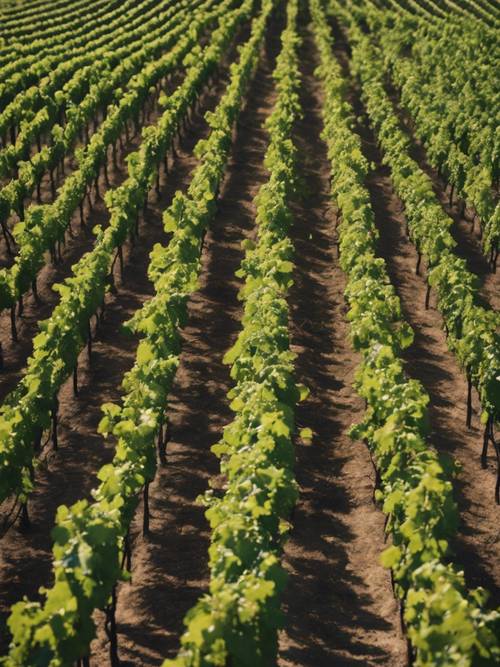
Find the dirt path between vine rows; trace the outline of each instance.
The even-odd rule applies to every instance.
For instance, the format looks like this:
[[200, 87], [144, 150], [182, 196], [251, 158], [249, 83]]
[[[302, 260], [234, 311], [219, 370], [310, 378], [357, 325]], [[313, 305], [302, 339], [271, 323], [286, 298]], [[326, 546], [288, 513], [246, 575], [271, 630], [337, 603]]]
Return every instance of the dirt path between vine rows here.
[[[139, 508], [133, 528], [132, 581], [119, 586], [117, 615], [119, 654], [122, 665], [144, 667], [161, 664], [162, 659], [175, 657], [183, 629], [183, 617], [208, 586], [208, 551], [210, 531], [203, 509], [195, 500], [208, 488], [209, 478], [218, 478], [219, 462], [209, 449], [221, 438], [223, 426], [231, 421], [232, 414], [226, 394], [232, 385], [228, 367], [222, 363], [224, 354], [234, 342], [241, 327], [242, 306], [236, 297], [242, 282], [234, 276], [243, 258], [242, 241], [255, 233], [255, 208], [252, 200], [266, 177], [263, 161], [268, 139], [262, 124], [270, 112], [275, 98], [271, 74], [277, 49], [280, 22], [274, 21], [264, 58], [247, 97], [248, 103], [241, 115], [228, 172], [221, 193], [216, 216], [210, 225], [203, 254], [200, 288], [189, 301], [189, 321], [183, 332], [183, 351], [173, 390], [169, 398], [168, 415], [171, 427], [171, 438], [167, 448], [167, 465], [159, 469], [150, 489], [151, 535], [143, 539], [141, 532], [142, 512]], [[104, 667], [109, 664], [108, 646], [104, 633], [100, 633], [92, 648], [92, 662]]]
[[310, 426], [315, 434], [311, 445], [298, 444], [296, 473], [300, 488], [300, 498], [292, 520], [293, 528], [285, 550], [285, 562], [290, 577], [284, 600], [285, 628], [281, 635], [279, 664], [283, 667], [315, 667], [331, 665], [383, 665], [400, 667], [407, 663], [406, 643], [401, 633], [398, 608], [392, 590], [389, 572], [378, 563], [384, 544], [384, 515], [373, 504], [374, 471], [366, 445], [349, 439], [349, 426], [362, 418], [363, 406], [352, 385], [359, 358], [350, 345], [344, 297], [345, 277], [339, 266], [335, 242], [334, 210], [330, 202], [329, 167], [325, 144], [320, 140], [322, 92], [313, 75], [317, 55], [308, 31], [300, 57], [304, 76], [301, 98], [305, 116], [298, 125], [295, 136], [299, 149], [301, 174], [305, 185], [305, 198], [296, 208], [292, 235], [296, 250], [295, 284], [291, 292], [291, 321], [293, 345], [297, 354], [297, 378], [310, 389], [311, 395], [297, 410], [298, 428]]
[[[405, 234], [405, 223], [401, 200], [395, 195], [391, 182], [389, 169], [381, 163], [381, 156], [374, 135], [363, 117], [358, 126], [366, 157], [376, 165], [367, 182], [381, 238], [379, 246], [380, 255], [386, 260], [390, 277], [401, 300], [404, 316], [415, 332], [414, 344], [405, 352], [406, 369], [409, 375], [421, 381], [430, 398], [430, 442], [440, 451], [449, 453], [461, 464], [461, 471], [454, 483], [454, 493], [460, 513], [460, 523], [457, 537], [452, 546], [457, 564], [463, 567], [468, 586], [482, 586], [491, 592], [490, 605], [496, 607], [500, 606], [500, 507], [495, 504], [494, 491], [496, 476], [496, 463], [491, 447], [487, 469], [481, 469], [482, 426], [479, 421], [480, 405], [474, 391], [472, 429], [465, 427], [467, 386], [465, 377], [447, 346], [441, 318], [432, 297], [429, 311], [424, 307], [426, 289], [425, 268], [418, 277], [415, 273], [417, 257], [414, 247]], [[335, 25], [336, 54], [347, 73], [348, 53], [344, 36]], [[358, 119], [365, 113], [360, 99], [358, 86], [350, 86], [350, 96]]]
[[61, 504], [70, 504], [81, 498], [89, 498], [91, 489], [96, 485], [95, 473], [101, 465], [111, 460], [115, 443], [105, 441], [96, 433], [101, 414], [100, 406], [105, 402], [119, 400], [122, 376], [134, 363], [137, 340], [123, 333], [120, 328], [152, 293], [153, 289], [146, 272], [152, 247], [157, 242], [165, 243], [167, 239], [162, 226], [161, 215], [170, 202], [175, 191], [186, 187], [191, 172], [196, 163], [192, 150], [197, 140], [207, 134], [208, 129], [203, 118], [204, 112], [215, 107], [228, 80], [228, 61], [221, 68], [221, 77], [203, 97], [200, 109], [195, 115], [190, 129], [183, 139], [173, 166], [170, 159], [171, 172], [166, 179], [162, 169], [161, 198], [151, 193], [146, 216], [141, 216], [140, 236], [134, 246], [125, 248], [125, 267], [123, 281], [119, 277], [118, 266], [115, 271], [118, 292], [107, 299], [105, 317], [97, 332], [93, 344], [92, 361], [89, 365], [86, 350], [80, 355], [79, 382], [79, 397], [74, 397], [71, 379], [65, 384], [60, 393], [59, 451], [55, 452], [48, 445], [45, 463], [38, 468], [35, 490], [30, 499], [29, 508], [32, 525], [26, 532], [14, 527], [0, 540], [0, 650], [6, 650], [9, 637], [4, 625], [11, 605], [25, 594], [31, 599], [39, 599], [38, 587], [50, 584], [52, 543], [50, 532], [54, 522], [56, 509]]

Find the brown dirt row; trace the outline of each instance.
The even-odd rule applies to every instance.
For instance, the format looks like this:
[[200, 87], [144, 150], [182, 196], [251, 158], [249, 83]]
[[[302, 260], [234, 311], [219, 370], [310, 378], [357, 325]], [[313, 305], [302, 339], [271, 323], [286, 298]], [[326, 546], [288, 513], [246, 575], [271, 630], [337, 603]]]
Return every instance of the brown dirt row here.
[[330, 168], [325, 145], [320, 139], [323, 98], [321, 88], [313, 74], [318, 59], [311, 34], [307, 30], [301, 54], [303, 73], [302, 101], [304, 116], [295, 134], [300, 156], [300, 172], [304, 181], [305, 195], [295, 208], [295, 224], [292, 231], [296, 252], [295, 283], [291, 292], [291, 325], [294, 349], [297, 353], [297, 378], [310, 388], [310, 396], [297, 410], [298, 427], [310, 426], [314, 433], [312, 445], [296, 444], [297, 458], [296, 472], [301, 494], [293, 518], [293, 528], [285, 549], [285, 563], [290, 577], [284, 600], [286, 626], [281, 636], [279, 665], [288, 667], [333, 665], [386, 665], [400, 667], [406, 664], [406, 642], [402, 636], [397, 604], [392, 591], [390, 573], [380, 565], [379, 558], [384, 546], [384, 516], [373, 504], [374, 471], [366, 445], [350, 440], [348, 428], [363, 417], [363, 405], [352, 386], [355, 370], [360, 360], [349, 343], [349, 328], [346, 318], [347, 307], [343, 297], [345, 279], [337, 258], [334, 215], [329, 186]]
[[[441, 318], [432, 298], [430, 310], [425, 310], [426, 275], [415, 276], [416, 254], [414, 246], [406, 236], [402, 203], [396, 195], [392, 186], [389, 168], [382, 164], [375, 136], [368, 124], [357, 83], [351, 82], [350, 98], [358, 118], [358, 128], [365, 156], [376, 165], [367, 182], [380, 235], [379, 253], [386, 260], [390, 277], [401, 300], [404, 316], [414, 330], [415, 341], [405, 354], [405, 365], [409, 376], [418, 379], [430, 396], [429, 410], [431, 427], [430, 442], [440, 451], [447, 452], [459, 462], [461, 470], [454, 484], [455, 496], [460, 514], [460, 524], [457, 537], [452, 546], [457, 564], [463, 566], [468, 586], [482, 586], [491, 592], [490, 605], [496, 607], [500, 606], [500, 535], [499, 520], [500, 508], [495, 504], [494, 491], [496, 476], [496, 463], [491, 447], [487, 469], [481, 469], [482, 426], [479, 421], [480, 407], [477, 395], [473, 397], [473, 424], [471, 430], [465, 426], [467, 386], [465, 377], [447, 346]], [[338, 25], [334, 24], [336, 54], [347, 76], [349, 72], [348, 44]]]
[[39, 599], [38, 587], [50, 584], [51, 546], [50, 532], [59, 504], [68, 505], [81, 498], [88, 498], [95, 483], [95, 474], [99, 467], [112, 459], [113, 443], [104, 441], [96, 432], [101, 415], [100, 406], [105, 402], [119, 400], [122, 376], [133, 364], [137, 341], [122, 332], [121, 327], [153, 292], [146, 272], [152, 247], [157, 242], [165, 243], [167, 238], [163, 230], [161, 215], [170, 202], [175, 191], [187, 187], [189, 176], [196, 162], [192, 150], [197, 140], [208, 132], [203, 116], [206, 111], [214, 108], [228, 80], [229, 58], [221, 68], [221, 75], [211, 89], [202, 97], [200, 110], [195, 114], [190, 130], [182, 140], [170, 174], [165, 178], [162, 169], [161, 198], [151, 195], [146, 215], [141, 224], [139, 238], [134, 245], [126, 248], [123, 281], [117, 276], [118, 293], [107, 298], [105, 317], [98, 330], [93, 344], [92, 362], [88, 363], [86, 351], [81, 354], [79, 368], [79, 396], [74, 398], [71, 379], [60, 391], [59, 451], [54, 452], [48, 447], [44, 462], [37, 471], [36, 489], [30, 498], [29, 508], [32, 526], [24, 532], [14, 527], [2, 538], [0, 560], [0, 650], [5, 651], [9, 638], [4, 626], [11, 604], [26, 594], [31, 599]]
[[[208, 480], [219, 478], [219, 462], [209, 449], [221, 438], [223, 426], [230, 422], [232, 415], [226, 395], [233, 383], [222, 359], [226, 350], [236, 341], [243, 309], [236, 295], [242, 282], [233, 275], [244, 257], [240, 241], [254, 235], [255, 208], [252, 200], [267, 176], [262, 162], [267, 145], [267, 134], [261, 126], [273, 106], [275, 91], [271, 77], [282, 19], [278, 16], [274, 21], [262, 62], [258, 69], [237, 127], [231, 161], [218, 203], [218, 209], [209, 229], [203, 254], [199, 289], [189, 301], [189, 322], [183, 332], [183, 349], [174, 387], [169, 399], [169, 417], [172, 436], [167, 448], [167, 465], [160, 469], [150, 489], [151, 535], [144, 539], [141, 534], [141, 512], [137, 513], [134, 531], [132, 582], [121, 585], [119, 589], [117, 616], [120, 658], [123, 665], [159, 665], [164, 658], [173, 658], [178, 650], [184, 615], [208, 586], [208, 551], [210, 530], [202, 508], [195, 499], [208, 488]], [[93, 661], [105, 667], [109, 664], [107, 643], [101, 631], [93, 649]]]

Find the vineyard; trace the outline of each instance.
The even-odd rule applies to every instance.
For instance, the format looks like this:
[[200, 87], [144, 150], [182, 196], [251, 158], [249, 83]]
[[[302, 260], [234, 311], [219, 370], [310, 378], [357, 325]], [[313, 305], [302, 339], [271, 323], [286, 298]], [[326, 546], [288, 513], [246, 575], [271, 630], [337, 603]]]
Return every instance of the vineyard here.
[[282, 667], [361, 666], [492, 667], [500, 664], [500, 130], [500, 4], [489, 0], [0, 0], [0, 665], [7, 667]]

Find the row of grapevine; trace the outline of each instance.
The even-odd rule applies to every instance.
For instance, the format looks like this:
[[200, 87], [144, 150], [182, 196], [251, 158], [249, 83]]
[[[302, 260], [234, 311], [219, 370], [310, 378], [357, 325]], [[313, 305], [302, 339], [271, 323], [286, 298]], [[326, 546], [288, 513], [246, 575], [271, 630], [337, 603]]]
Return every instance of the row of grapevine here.
[[49, 18], [55, 14], [64, 13], [68, 6], [75, 7], [81, 4], [85, 0], [52, 0], [27, 0], [21, 3], [17, 0], [3, 0], [0, 4], [0, 11], [2, 19], [15, 22], [16, 18], [23, 19], [30, 17], [35, 17], [41, 13], [46, 13]]
[[391, 8], [403, 13], [407, 16], [414, 17], [415, 15], [423, 17], [428, 21], [437, 21], [438, 19], [434, 12], [429, 11], [428, 7], [423, 5], [419, 0], [388, 0]]
[[[10, 233], [6, 226], [12, 211], [17, 212], [23, 223], [14, 226], [12, 233], [22, 252], [24, 243], [29, 242], [32, 225], [45, 226], [44, 219], [50, 219], [54, 212], [58, 217], [59, 239], [64, 238], [64, 232], [79, 201], [82, 212], [82, 202], [88, 187], [96, 177], [102, 164], [106, 178], [107, 172], [108, 150], [111, 145], [115, 156], [117, 142], [132, 120], [138, 126], [140, 112], [151, 93], [151, 86], [158, 86], [164, 76], [173, 72], [181, 61], [183, 53], [179, 50], [177, 60], [172, 58], [169, 49], [174, 46], [190, 22], [190, 12], [198, 3], [187, 0], [176, 7], [170, 7], [163, 16], [164, 23], [157, 38], [152, 34], [149, 44], [126, 57], [121, 53], [122, 60], [113, 72], [105, 76], [93, 85], [77, 106], [71, 105], [66, 114], [66, 124], [54, 124], [51, 129], [51, 144], [45, 146], [28, 161], [21, 162], [17, 178], [10, 181], [0, 192], [0, 223], [8, 244]], [[77, 168], [56, 195], [53, 172], [60, 166], [64, 171], [64, 160], [84, 130], [89, 141], [76, 152]], [[36, 190], [40, 200], [40, 183], [47, 172], [50, 176], [56, 201], [41, 208], [31, 207], [25, 215], [24, 200]], [[23, 130], [25, 149], [29, 154], [32, 141], [40, 136], [38, 120], [51, 122], [47, 102], [32, 122], [26, 124]], [[100, 129], [96, 128], [91, 141], [88, 135], [88, 126], [93, 118], [94, 122], [101, 108], [104, 116]], [[57, 239], [49, 233], [49, 245], [45, 242], [44, 253]], [[127, 84], [128, 92], [124, 92], [119, 86]], [[61, 112], [61, 108], [53, 110], [53, 116]], [[4, 269], [4, 278], [9, 275], [9, 269]], [[75, 201], [76, 192], [80, 192], [80, 199]], [[43, 253], [39, 260], [43, 263]]]
[[[112, 463], [104, 466], [97, 474], [101, 484], [93, 492], [94, 502], [80, 501], [69, 508], [63, 506], [58, 510], [57, 524], [54, 530], [54, 586], [45, 592], [45, 603], [18, 602], [14, 607], [8, 624], [13, 634], [10, 654], [5, 660], [5, 665], [35, 665], [42, 661], [63, 665], [87, 655], [95, 630], [92, 614], [95, 608], [107, 609], [109, 619], [113, 619], [116, 600], [116, 583], [123, 577], [122, 568], [126, 561], [127, 533], [142, 490], [153, 479], [156, 465], [156, 441], [162, 428], [167, 398], [178, 362], [180, 343], [178, 330], [186, 316], [187, 300], [197, 283], [204, 232], [216, 209], [216, 198], [231, 148], [233, 126], [237, 118], [257, 61], [266, 21], [272, 7], [272, 3], [265, 3], [261, 14], [253, 23], [251, 36], [242, 49], [239, 62], [232, 66], [230, 83], [216, 110], [206, 118], [213, 129], [208, 139], [199, 142], [194, 151], [201, 162], [194, 173], [187, 195], [179, 194], [165, 216], [165, 229], [171, 231], [175, 220], [175, 230], [168, 247], [157, 246], [151, 255], [150, 273], [155, 285], [155, 294], [134, 317], [129, 326], [141, 336], [134, 366], [125, 376], [123, 383], [125, 394], [121, 405], [107, 404], [103, 405], [104, 417], [98, 429], [105, 435], [112, 434], [117, 440], [116, 452]], [[253, 0], [246, 0], [239, 8], [228, 12], [227, 2], [209, 46], [198, 54], [202, 61], [209, 54], [208, 60], [219, 61], [242, 19], [252, 12]], [[112, 664], [117, 664], [116, 637], [110, 632]], [[195, 215], [185, 215], [186, 208]], [[193, 68], [203, 67], [198, 61]]]
[[[489, 40], [483, 31], [476, 31], [464, 38], [464, 30], [447, 25], [438, 39], [424, 27], [416, 28], [415, 23], [398, 19], [392, 29], [379, 11], [367, 13], [373, 18], [370, 22], [390, 64], [394, 82], [401, 93], [401, 101], [411, 114], [417, 135], [425, 145], [430, 162], [443, 176], [455, 192], [473, 207], [482, 224], [484, 253], [489, 256], [493, 269], [496, 265], [500, 236], [500, 210], [492, 187], [500, 177], [499, 146], [494, 117], [488, 112], [497, 95], [492, 77], [487, 74], [494, 71], [494, 63], [491, 59], [491, 50], [496, 48], [494, 35]], [[454, 45], [458, 39], [467, 49], [467, 60], [464, 66], [463, 50], [458, 60]], [[407, 44], [411, 44], [411, 56], [407, 57], [404, 53]], [[472, 74], [475, 70], [481, 73], [475, 80]], [[485, 53], [485, 63], [479, 63]]]
[[470, 4], [476, 5], [480, 5], [483, 9], [490, 17], [492, 19], [496, 22], [500, 21], [500, 7], [489, 0], [468, 0]]
[[[311, 0], [310, 5], [321, 64], [317, 71], [324, 88], [323, 133], [332, 167], [332, 196], [340, 211], [340, 263], [348, 278], [345, 295], [350, 308], [348, 315], [353, 345], [363, 355], [356, 377], [356, 389], [365, 400], [367, 408], [363, 421], [352, 429], [352, 437], [365, 440], [375, 456], [381, 482], [378, 497], [388, 518], [387, 527], [393, 542], [383, 553], [383, 563], [391, 568], [396, 591], [403, 604], [406, 629], [413, 648], [412, 664], [423, 666], [493, 664], [500, 658], [500, 613], [485, 610], [486, 594], [480, 589], [467, 592], [462, 573], [450, 561], [450, 542], [456, 531], [458, 515], [452, 495], [453, 463], [428, 445], [428, 396], [418, 381], [406, 378], [400, 353], [413, 341], [413, 333], [402, 317], [400, 301], [390, 281], [384, 260], [376, 255], [378, 235], [365, 181], [371, 167], [362, 152], [360, 137], [354, 133], [355, 117], [347, 99], [347, 84], [333, 55], [332, 38], [320, 0]], [[363, 50], [363, 57], [369, 57], [369, 52]]]
[[[80, 45], [84, 45], [86, 41], [105, 34], [106, 21], [113, 31], [123, 24], [123, 17], [120, 21], [120, 8], [117, 3], [103, 2], [99, 0], [95, 4], [95, 13], [86, 16], [82, 13], [73, 24], [65, 21], [61, 26], [55, 26], [53, 30], [42, 31], [39, 24], [31, 18], [26, 20], [26, 34], [23, 34], [23, 28], [19, 22], [19, 31], [9, 29], [3, 40], [0, 34], [0, 65], [15, 62], [15, 54], [19, 57], [28, 56], [37, 52], [42, 57], [64, 53], [64, 41], [73, 41], [73, 46], [78, 46], [76, 38], [81, 37]], [[125, 0], [121, 9], [122, 15], [130, 14], [130, 18], [134, 17], [133, 4]], [[90, 36], [86, 35], [84, 31], [85, 22], [88, 22]], [[147, 9], [148, 5], [144, 3], [143, 8]]]
[[[4, 148], [1, 154], [5, 154], [7, 149], [14, 150], [9, 144], [17, 144], [21, 130], [25, 133], [35, 119], [38, 112], [46, 108], [48, 115], [47, 123], [29, 132], [33, 135], [31, 146], [47, 132], [57, 120], [63, 127], [67, 116], [78, 113], [78, 107], [93, 85], [103, 82], [126, 60], [130, 63], [136, 58], [139, 63], [149, 53], [154, 53], [155, 42], [167, 32], [164, 24], [174, 17], [175, 10], [179, 10], [181, 17], [189, 3], [183, 1], [175, 5], [169, 0], [158, 5], [156, 15], [150, 19], [144, 17], [138, 32], [131, 27], [126, 36], [118, 35], [108, 41], [106, 45], [96, 49], [93, 55], [100, 60], [96, 63], [90, 63], [88, 56], [83, 59], [79, 56], [65, 60], [46, 77], [18, 94], [13, 101], [7, 104], [0, 115], [0, 133], [3, 137]], [[12, 158], [2, 167], [2, 174], [13, 169], [17, 161]], [[144, 28], [148, 28], [150, 40], [147, 45], [143, 44]], [[17, 159], [28, 159], [31, 153], [25, 152], [26, 156]], [[124, 84], [118, 80], [115, 84], [117, 88]]]
[[485, 26], [489, 28], [495, 27], [498, 22], [498, 9], [486, 2], [488, 7], [483, 6], [480, 0], [386, 0], [378, 4], [387, 5], [398, 12], [402, 12], [411, 17], [417, 17], [437, 26], [452, 22], [456, 24], [466, 20], [470, 26], [472, 20], [475, 27]]
[[441, 7], [437, 7], [434, 11], [432, 0], [394, 0], [393, 4], [397, 4], [408, 11], [412, 14], [420, 15], [427, 18], [428, 20], [432, 18], [436, 15], [441, 18], [447, 14]]
[[[111, 217], [107, 229], [98, 228], [94, 248], [73, 266], [73, 275], [55, 287], [62, 297], [50, 318], [40, 324], [40, 334], [34, 338], [34, 348], [23, 377], [18, 386], [7, 398], [1, 409], [0, 422], [2, 431], [5, 435], [0, 444], [0, 461], [4, 474], [0, 479], [0, 499], [13, 494], [27, 495], [32, 485], [32, 459], [39, 446], [43, 431], [56, 423], [58, 410], [57, 395], [60, 388], [76, 367], [78, 356], [90, 336], [90, 319], [103, 301], [107, 286], [112, 277], [112, 267], [121, 246], [135, 230], [137, 218], [162, 162], [190, 108], [195, 104], [207, 81], [216, 69], [221, 51], [221, 36], [211, 47], [201, 52], [197, 48], [192, 52], [190, 65], [183, 82], [169, 99], [167, 108], [156, 125], [144, 132], [143, 141], [138, 151], [130, 157], [129, 178], [119, 187], [106, 193], [106, 201]], [[179, 41], [177, 47], [184, 52], [192, 47], [193, 36], [199, 35], [200, 26], [224, 15], [231, 6], [233, 0], [225, 0], [213, 10], [208, 9], [209, 2], [191, 18], [191, 29]], [[249, 12], [245, 3], [232, 17], [233, 23], [224, 24], [224, 39], [230, 37]]]
[[[53, 90], [54, 102], [45, 96], [47, 92], [39, 86], [37, 96], [40, 110], [33, 109], [33, 95], [28, 98], [29, 109], [26, 110], [30, 116], [34, 114], [31, 120], [20, 121], [20, 129], [15, 142], [0, 150], [0, 179], [14, 174], [17, 178], [1, 191], [4, 219], [8, 206], [21, 214], [25, 198], [30, 195], [46, 173], [55, 169], [70, 152], [78, 138], [102, 109], [104, 115], [108, 106], [118, 103], [124, 94], [122, 86], [129, 88], [131, 78], [141, 72], [147, 63], [156, 63], [175, 43], [186, 27], [190, 9], [197, 4], [187, 1], [170, 7], [163, 17], [163, 25], [159, 36], [142, 48], [137, 48], [142, 42], [136, 42], [127, 47], [127, 55], [122, 53], [103, 60], [101, 77], [92, 84], [89, 80], [88, 71], [75, 75], [65, 86], [65, 91]], [[49, 143], [41, 149], [41, 137], [50, 130]], [[6, 128], [19, 122], [11, 117], [6, 120]], [[31, 153], [34, 143], [38, 141], [38, 151], [32, 158]], [[76, 92], [77, 106], [68, 102]], [[23, 104], [15, 108], [24, 115]], [[109, 72], [111, 64], [117, 65], [113, 71]], [[10, 111], [9, 107], [2, 116]]]
[[173, 34], [167, 37], [176, 40], [175, 46], [157, 61], [148, 64], [133, 77], [129, 84], [129, 90], [116, 105], [112, 106], [97, 132], [93, 134], [88, 144], [79, 156], [77, 169], [67, 176], [53, 203], [32, 206], [27, 209], [23, 222], [16, 226], [16, 239], [18, 250], [11, 267], [0, 270], [0, 308], [11, 308], [13, 328], [15, 324], [15, 304], [34, 284], [37, 274], [44, 265], [46, 252], [54, 247], [56, 243], [63, 240], [75, 211], [79, 207], [82, 214], [83, 202], [93, 184], [97, 179], [102, 168], [106, 169], [109, 148], [116, 144], [130, 120], [136, 120], [150, 94], [151, 87], [156, 85], [166, 76], [174, 72], [193, 48], [205, 27], [215, 19], [219, 10], [217, 5], [212, 13], [204, 10], [212, 6], [214, 0], [206, 0], [200, 7], [199, 15], [203, 18], [191, 24], [189, 16], [184, 17], [180, 25], [173, 28]]
[[0, 38], [10, 45], [23, 43], [30, 40], [66, 34], [76, 28], [81, 27], [82, 21], [94, 21], [110, 11], [110, 0], [96, 0], [90, 9], [88, 2], [77, 1], [79, 2], [66, 2], [65, 6], [50, 12], [50, 6], [45, 9], [38, 8], [35, 15], [22, 16], [18, 14], [13, 18], [9, 19], [3, 17], [0, 26]]
[[[55, 0], [51, 3], [46, 0], [39, 0], [39, 2], [27, 2], [17, 3], [17, 7], [9, 9], [5, 0], [0, 8], [0, 15], [2, 19], [2, 26], [11, 29], [15, 27], [17, 21], [22, 30], [29, 21], [35, 23], [42, 22], [45, 15], [50, 26], [57, 20], [64, 21], [65, 16], [69, 15], [70, 21], [73, 16], [78, 16], [84, 8], [84, 4], [83, 0]], [[112, 4], [112, 0], [107, 0], [108, 7]], [[98, 0], [97, 6], [101, 6], [101, 0]]]
[[125, 39], [130, 39], [128, 32], [129, 23], [131, 29], [139, 27], [141, 22], [152, 15], [156, 6], [153, 0], [143, 0], [138, 4], [133, 0], [126, 0], [119, 9], [115, 9], [113, 15], [109, 15], [105, 25], [93, 30], [91, 24], [87, 26], [84, 36], [73, 39], [68, 38], [61, 44], [55, 44], [48, 48], [41, 54], [39, 45], [31, 43], [24, 47], [20, 46], [16, 50], [16, 57], [12, 60], [13, 49], [9, 47], [0, 50], [0, 102], [2, 106], [10, 101], [25, 88], [38, 82], [53, 71], [56, 67], [65, 61], [79, 57], [86, 60], [86, 64], [92, 62], [93, 49], [108, 45], [113, 34], [124, 33]]
[[275, 664], [277, 650], [277, 631], [281, 621], [280, 600], [286, 577], [279, 561], [290, 512], [296, 500], [297, 490], [293, 474], [294, 456], [292, 437], [294, 430], [294, 407], [302, 394], [294, 379], [294, 355], [290, 350], [288, 328], [289, 310], [286, 298], [291, 281], [293, 247], [287, 233], [293, 219], [288, 204], [296, 188], [296, 151], [291, 139], [293, 125], [300, 111], [297, 92], [300, 79], [298, 70], [297, 1], [288, 2], [287, 25], [281, 36], [282, 48], [273, 73], [279, 96], [266, 124], [270, 140], [265, 159], [270, 178], [260, 189], [255, 199], [258, 231], [256, 241], [244, 241], [245, 256], [237, 275], [245, 280], [239, 295], [244, 304], [242, 327], [236, 342], [223, 361], [231, 365], [231, 377], [237, 382], [228, 395], [235, 418], [224, 430], [223, 439], [211, 449], [221, 460], [221, 471], [226, 481], [223, 495], [209, 491], [205, 494], [206, 514], [211, 526], [211, 545], [209, 549], [210, 581], [209, 590], [188, 613], [185, 620], [186, 628], [177, 658], [165, 661], [164, 667], [198, 667], [209, 664], [249, 666]]
[[[341, 14], [348, 24], [352, 47], [352, 65], [362, 84], [362, 96], [370, 119], [391, 170], [392, 179], [396, 192], [404, 204], [410, 236], [420, 255], [427, 259], [428, 295], [432, 286], [435, 290], [438, 308], [444, 320], [448, 345], [456, 356], [469, 381], [478, 391], [482, 409], [481, 421], [485, 424], [483, 461], [490, 441], [500, 459], [500, 455], [493, 431], [500, 418], [500, 375], [499, 313], [480, 305], [477, 294], [477, 277], [469, 272], [465, 260], [456, 256], [453, 251], [456, 244], [449, 230], [452, 221], [443, 211], [434, 193], [430, 180], [410, 156], [409, 139], [400, 126], [384, 86], [381, 58], [368, 36], [364, 34], [349, 14]], [[500, 490], [500, 464], [495, 494], [498, 503]], [[471, 418], [470, 393], [469, 393], [467, 424]]]
[[3, 0], [0, 4], [0, 15], [1, 19], [11, 25], [17, 19], [23, 21], [31, 18], [35, 18], [41, 13], [47, 13], [49, 18], [53, 15], [64, 14], [68, 6], [78, 5], [83, 0], [55, 0], [51, 3], [50, 0], [28, 0], [21, 4], [14, 0]]
[[498, 16], [494, 16], [493, 10], [498, 11], [497, 7], [490, 6], [490, 10], [483, 7], [479, 0], [446, 0], [446, 4], [454, 11], [455, 11], [466, 17], [467, 21], [472, 20], [482, 22], [491, 27], [496, 27], [498, 22]]
[[[170, 0], [162, 0], [156, 7], [154, 13], [147, 11], [147, 5], [142, 15], [131, 21], [126, 32], [118, 30], [102, 43], [89, 44], [90, 52], [77, 53], [65, 59], [39, 80], [36, 78], [18, 92], [10, 96], [0, 115], [0, 131], [5, 149], [9, 143], [14, 144], [22, 123], [30, 122], [36, 113], [46, 105], [51, 116], [62, 124], [69, 109], [78, 105], [93, 83], [96, 83], [119, 65], [121, 61], [142, 50], [145, 35], [150, 36], [153, 42], [164, 34], [163, 24], [170, 19], [176, 7]], [[91, 54], [97, 58], [98, 62], [91, 60]], [[183, 9], [185, 3], [180, 3], [179, 9]], [[46, 135], [50, 124], [45, 130]]]
[[[401, 12], [396, 1], [393, 6], [396, 11], [386, 13], [385, 21], [380, 12], [374, 11], [388, 28], [397, 23], [402, 29], [401, 37], [411, 49], [415, 49], [415, 54], [424, 59], [435, 56], [433, 64], [437, 69], [450, 65], [450, 83], [454, 88], [456, 79], [463, 79], [465, 84], [468, 77], [476, 88], [478, 97], [476, 101], [469, 97], [465, 101], [466, 105], [474, 109], [477, 114], [485, 110], [477, 102], [487, 92], [491, 93], [494, 84], [483, 76], [484, 72], [483, 67], [494, 65], [497, 47], [494, 32], [485, 26], [475, 24], [473, 31], [467, 29], [467, 22], [448, 14], [446, 21], [440, 20], [433, 22], [424, 21], [421, 17], [409, 16]], [[450, 47], [450, 41], [463, 40], [463, 50], [459, 54]], [[363, 9], [372, 12], [378, 8], [374, 0], [368, 0]], [[392, 34], [394, 48], [398, 48], [398, 34]], [[447, 99], [450, 94], [450, 88], [442, 91]], [[464, 69], [460, 70], [457, 66], [461, 61]], [[480, 66], [474, 70], [474, 63]], [[461, 93], [460, 88], [456, 88], [456, 92]], [[366, 17], [371, 20], [370, 13]]]

